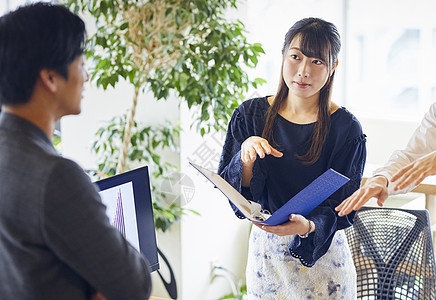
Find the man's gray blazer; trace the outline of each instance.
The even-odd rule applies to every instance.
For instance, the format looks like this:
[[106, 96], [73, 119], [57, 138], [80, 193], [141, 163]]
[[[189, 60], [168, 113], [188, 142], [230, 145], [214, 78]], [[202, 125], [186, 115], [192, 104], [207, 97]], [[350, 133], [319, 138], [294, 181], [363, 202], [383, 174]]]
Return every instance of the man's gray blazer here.
[[40, 129], [31, 123], [14, 115], [3, 112], [0, 115], [0, 298], [6, 300], [46, 300], [89, 299], [89, 295], [95, 290], [101, 292], [109, 299], [148, 299], [151, 288], [151, 282], [148, 264], [142, 255], [133, 248], [109, 222], [96, 188], [85, 173], [77, 164], [58, 155], [46, 134]]

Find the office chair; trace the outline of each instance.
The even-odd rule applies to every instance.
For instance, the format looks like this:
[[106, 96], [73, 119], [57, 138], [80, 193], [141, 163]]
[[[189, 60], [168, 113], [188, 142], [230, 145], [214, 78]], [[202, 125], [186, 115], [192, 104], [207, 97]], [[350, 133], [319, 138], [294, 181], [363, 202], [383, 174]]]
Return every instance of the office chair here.
[[411, 210], [387, 208], [373, 208], [365, 207], [357, 212], [353, 226], [346, 229], [345, 231], [353, 258], [357, 274], [357, 295], [359, 300], [424, 300], [435, 299], [435, 261], [428, 212], [424, 210]]

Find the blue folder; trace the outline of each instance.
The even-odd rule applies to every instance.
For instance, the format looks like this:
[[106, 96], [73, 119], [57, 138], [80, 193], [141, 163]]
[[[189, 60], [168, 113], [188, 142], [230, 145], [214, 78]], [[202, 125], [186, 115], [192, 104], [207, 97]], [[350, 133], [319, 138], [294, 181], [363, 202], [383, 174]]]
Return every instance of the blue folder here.
[[349, 178], [330, 168], [307, 186], [271, 215], [265, 214], [261, 207], [258, 203], [246, 199], [226, 181], [219, 175], [192, 162], [188, 162], [211, 182], [237, 207], [246, 218], [254, 222], [269, 225], [279, 225], [289, 220], [289, 214], [299, 214], [305, 216], [346, 183], [349, 181]]

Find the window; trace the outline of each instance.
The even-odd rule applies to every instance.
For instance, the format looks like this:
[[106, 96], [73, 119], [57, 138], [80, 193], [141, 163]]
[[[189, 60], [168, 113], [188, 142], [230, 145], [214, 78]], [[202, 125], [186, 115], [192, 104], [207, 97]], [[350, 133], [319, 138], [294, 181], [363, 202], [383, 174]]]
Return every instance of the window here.
[[436, 62], [434, 58], [436, 54], [436, 19], [434, 15], [436, 8], [436, 2], [428, 0], [404, 1], [349, 0], [347, 14], [346, 60], [345, 102], [351, 109], [375, 116], [380, 117], [408, 120], [420, 119], [427, 110], [431, 103], [436, 101]]
[[311, 16], [322, 18], [335, 24], [340, 32], [342, 40], [342, 46], [336, 80], [333, 92], [333, 101], [348, 108], [357, 114], [390, 119], [419, 121], [427, 110], [431, 103], [436, 101], [436, 19], [434, 13], [436, 9], [436, 1], [432, 0], [401, 1], [395, 0], [336, 0], [332, 1], [312, 0], [308, 1], [272, 0], [249, 0], [241, 5], [239, 17], [248, 29], [250, 42], [261, 42], [266, 52], [261, 58], [257, 70], [249, 70], [251, 77], [263, 77], [269, 82], [255, 92], [261, 95], [276, 93], [281, 61], [280, 52], [285, 33], [293, 23], [302, 18]]

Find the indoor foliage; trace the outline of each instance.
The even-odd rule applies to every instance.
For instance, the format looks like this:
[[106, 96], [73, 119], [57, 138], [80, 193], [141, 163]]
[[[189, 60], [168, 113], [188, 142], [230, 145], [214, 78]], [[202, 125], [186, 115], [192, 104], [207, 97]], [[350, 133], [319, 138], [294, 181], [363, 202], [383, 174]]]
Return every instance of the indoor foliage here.
[[[223, 16], [227, 9], [236, 8], [237, 0], [67, 0], [67, 5], [76, 11], [91, 15], [95, 19], [96, 33], [90, 37], [87, 55], [94, 63], [94, 68], [90, 69], [91, 80], [104, 89], [110, 86], [114, 87], [122, 80], [129, 82], [135, 91], [131, 108], [125, 120], [125, 126], [121, 143], [112, 136], [109, 142], [120, 147], [116, 158], [107, 156], [107, 162], [117, 160], [116, 172], [121, 172], [125, 170], [132, 141], [131, 136], [133, 132], [141, 132], [142, 128], [136, 128], [134, 119], [138, 97], [146, 88], [150, 90], [156, 100], [167, 99], [170, 93], [187, 104], [193, 114], [192, 123], [202, 135], [213, 129], [220, 130], [226, 127], [230, 116], [251, 86], [255, 87], [265, 81], [258, 78], [250, 81], [244, 69], [255, 67], [263, 50], [260, 44], [246, 41], [244, 25], [239, 21], [230, 21]], [[168, 135], [160, 135], [158, 127], [150, 127], [150, 136], [157, 136], [163, 140], [157, 144], [165, 147]], [[153, 145], [147, 145], [154, 155], [144, 159], [149, 163], [153, 160], [163, 161]]]
[[[177, 167], [162, 159], [160, 153], [166, 149], [175, 152], [179, 152], [177, 140], [180, 134], [180, 125], [173, 126], [167, 122], [165, 124], [154, 126], [139, 126], [135, 121], [130, 140], [130, 146], [128, 150], [127, 163], [127, 168], [130, 169], [145, 162], [148, 166], [150, 171], [150, 176], [155, 179], [151, 181], [151, 189], [155, 222], [155, 226], [164, 232], [169, 229], [171, 225], [179, 220], [185, 210], [176, 203], [167, 201], [167, 195], [161, 191], [155, 183], [163, 180], [172, 180], [163, 174], [172, 174], [177, 171]], [[117, 158], [119, 153], [126, 122], [126, 115], [115, 117], [98, 130], [96, 134], [96, 139], [92, 145], [92, 151], [97, 154], [98, 158], [97, 164], [99, 172], [96, 176], [100, 178], [114, 175], [116, 170]], [[196, 211], [188, 210], [194, 213]]]

